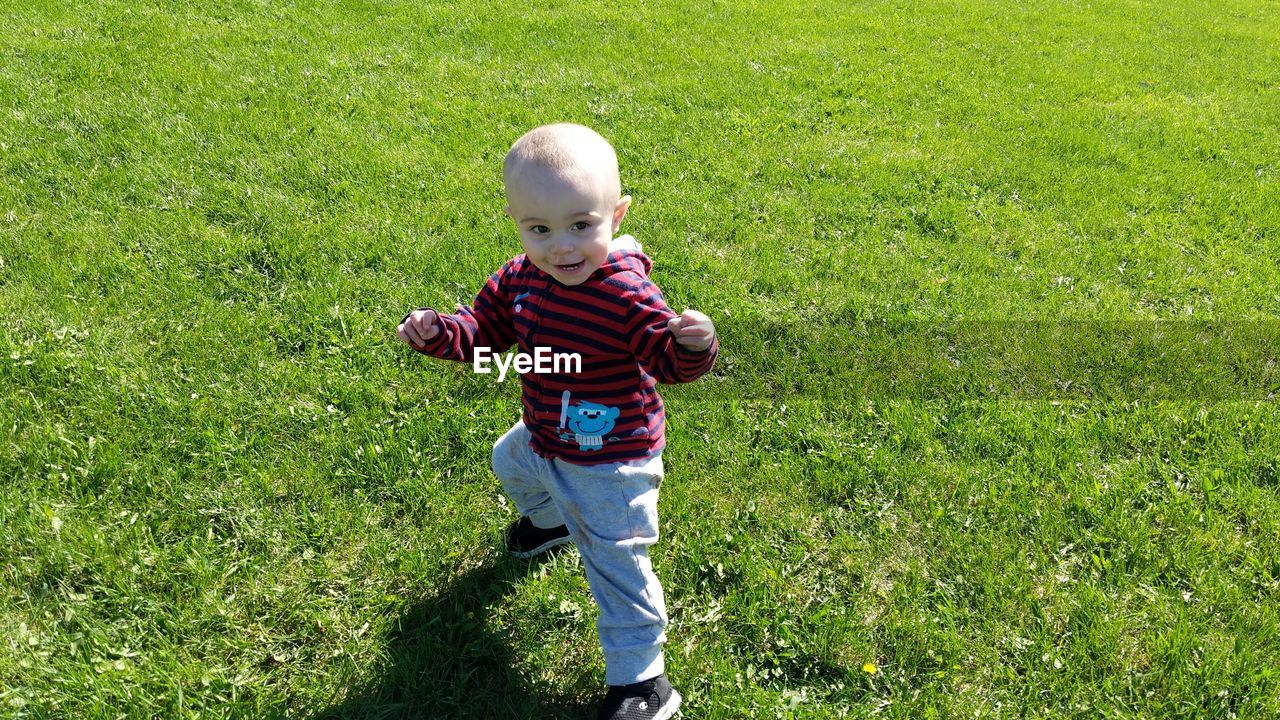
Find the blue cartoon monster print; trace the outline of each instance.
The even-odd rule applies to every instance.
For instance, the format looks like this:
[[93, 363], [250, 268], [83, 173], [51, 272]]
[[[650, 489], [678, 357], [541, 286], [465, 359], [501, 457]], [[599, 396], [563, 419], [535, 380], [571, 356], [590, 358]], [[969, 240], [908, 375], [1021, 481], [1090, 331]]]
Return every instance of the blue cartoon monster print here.
[[[569, 442], [576, 442], [582, 451], [600, 450], [605, 442], [619, 439], [606, 436], [614, 427], [621, 411], [616, 407], [611, 407], [587, 401], [582, 401], [570, 406], [567, 401], [567, 390], [562, 405], [562, 419], [560, 439]], [[568, 432], [564, 431], [567, 425]]]

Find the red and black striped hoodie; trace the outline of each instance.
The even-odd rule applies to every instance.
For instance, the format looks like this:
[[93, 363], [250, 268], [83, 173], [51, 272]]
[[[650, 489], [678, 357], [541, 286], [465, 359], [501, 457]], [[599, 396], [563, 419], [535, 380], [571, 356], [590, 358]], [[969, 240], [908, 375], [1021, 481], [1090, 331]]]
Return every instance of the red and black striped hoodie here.
[[439, 315], [441, 333], [416, 350], [441, 359], [472, 362], [476, 347], [487, 347], [495, 354], [517, 345], [519, 351], [533, 356], [538, 346], [552, 353], [578, 353], [582, 360], [580, 373], [522, 374], [523, 421], [532, 434], [531, 447], [540, 456], [583, 465], [647, 459], [663, 450], [665, 413], [655, 384], [693, 381], [711, 369], [718, 351], [718, 342], [700, 353], [680, 346], [665, 326], [676, 314], [665, 304], [660, 289], [647, 278], [652, 264], [630, 236], [617, 238], [604, 262], [584, 283], [567, 287], [539, 269], [522, 254], [507, 262], [489, 278], [469, 308], [461, 306], [453, 315]]

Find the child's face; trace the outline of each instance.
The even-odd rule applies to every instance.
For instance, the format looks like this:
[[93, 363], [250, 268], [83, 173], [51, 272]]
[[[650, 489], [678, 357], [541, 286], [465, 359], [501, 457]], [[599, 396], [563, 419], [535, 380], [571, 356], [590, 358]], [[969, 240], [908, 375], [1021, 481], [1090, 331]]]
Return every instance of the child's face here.
[[589, 173], [568, 176], [548, 169], [532, 168], [524, 171], [507, 186], [507, 213], [516, 223], [527, 258], [537, 267], [565, 285], [574, 286], [582, 283], [602, 264], [608, 253], [609, 243], [625, 215], [630, 203], [630, 197], [610, 198], [603, 183]]

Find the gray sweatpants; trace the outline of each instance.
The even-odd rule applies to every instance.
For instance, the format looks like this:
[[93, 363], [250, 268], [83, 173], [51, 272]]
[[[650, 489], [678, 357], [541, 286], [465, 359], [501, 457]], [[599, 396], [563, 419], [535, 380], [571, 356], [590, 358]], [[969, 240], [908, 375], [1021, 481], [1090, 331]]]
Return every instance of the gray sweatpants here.
[[597, 628], [606, 663], [606, 684], [621, 685], [647, 680], [664, 672], [663, 646], [667, 621], [663, 591], [647, 555], [647, 548], [658, 540], [657, 500], [664, 471], [660, 454], [646, 461], [583, 466], [538, 456], [528, 445], [530, 434], [523, 422], [518, 422], [494, 445], [492, 467], [521, 514], [529, 516], [536, 527], [549, 528], [565, 524], [581, 555], [588, 584], [599, 608]]

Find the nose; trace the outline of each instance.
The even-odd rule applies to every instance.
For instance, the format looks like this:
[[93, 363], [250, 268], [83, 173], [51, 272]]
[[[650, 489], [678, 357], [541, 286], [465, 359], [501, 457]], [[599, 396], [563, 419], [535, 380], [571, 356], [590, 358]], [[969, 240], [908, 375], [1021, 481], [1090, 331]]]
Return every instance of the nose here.
[[553, 250], [558, 253], [563, 254], [570, 252], [574, 249], [574, 243], [572, 238], [567, 234], [562, 233], [557, 235], [554, 239], [552, 245]]

